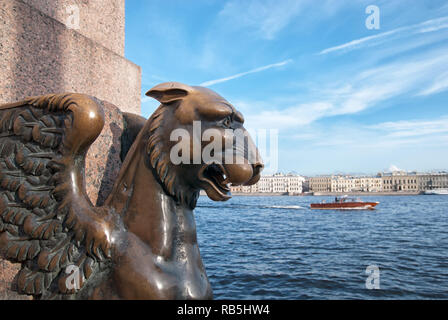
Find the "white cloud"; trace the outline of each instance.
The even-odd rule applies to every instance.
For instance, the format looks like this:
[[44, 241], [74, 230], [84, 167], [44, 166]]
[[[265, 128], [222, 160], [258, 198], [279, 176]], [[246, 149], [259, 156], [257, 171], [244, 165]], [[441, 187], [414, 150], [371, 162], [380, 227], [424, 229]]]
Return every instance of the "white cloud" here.
[[375, 125], [368, 128], [378, 130], [381, 132], [386, 133], [388, 138], [402, 138], [420, 136], [424, 136], [444, 133], [448, 134], [448, 116], [437, 119], [429, 120], [398, 121], [394, 122], [386, 122]]
[[246, 116], [248, 125], [249, 127], [279, 129], [288, 129], [303, 126], [309, 124], [318, 119], [325, 116], [328, 112], [334, 108], [333, 104], [326, 102], [318, 102], [314, 103], [302, 104], [295, 106], [293, 106], [283, 110], [267, 110], [250, 114]]
[[[259, 103], [254, 103], [254, 108], [246, 111], [247, 122], [252, 126], [256, 126], [260, 128], [276, 128], [285, 130], [307, 125], [322, 118], [340, 115], [354, 114], [375, 106], [382, 102], [401, 95], [413, 93], [433, 83], [439, 71], [445, 69], [448, 64], [448, 55], [444, 54], [447, 50], [435, 50], [413, 59], [401, 60], [379, 67], [366, 70], [341, 82], [340, 87], [334, 87], [332, 82], [320, 84], [321, 88], [320, 92], [314, 92], [315, 100], [288, 106], [281, 109], [275, 106], [284, 105], [274, 101]], [[245, 106], [251, 105], [246, 101]]]
[[[324, 146], [345, 144], [351, 146], [371, 148], [372, 146], [379, 147], [396, 147], [402, 145], [408, 145], [426, 143], [437, 144], [441, 143], [448, 144], [448, 115], [435, 119], [403, 120], [397, 121], [383, 122], [372, 125], [365, 125], [335, 126], [331, 126], [324, 132], [313, 127], [308, 129], [316, 132], [315, 137], [316, 145], [320, 145]], [[300, 134], [295, 138], [301, 140]], [[306, 136], [306, 130], [302, 135]]]
[[397, 166], [393, 164], [389, 167], [388, 171], [391, 172], [399, 172], [404, 171], [404, 170], [397, 167]]
[[372, 132], [368, 133], [360, 130], [362, 136], [356, 137], [333, 137], [329, 136], [327, 139], [323, 138], [315, 143], [314, 144], [315, 146], [326, 147], [343, 147], [352, 152], [356, 152], [353, 150], [369, 150], [370, 153], [373, 149], [380, 153], [387, 155], [386, 150], [395, 151], [406, 148], [410, 148], [414, 150], [428, 148], [439, 148], [448, 146], [448, 136], [446, 135], [425, 136], [406, 138], [391, 138], [385, 135], [380, 135], [377, 133]]
[[261, 72], [269, 69], [276, 68], [283, 66], [292, 62], [293, 60], [289, 59], [278, 63], [271, 64], [264, 66], [248, 71], [240, 73], [230, 76], [223, 78], [207, 81], [200, 84], [200, 86], [210, 86], [216, 84], [225, 82], [242, 77], [246, 75]]
[[[290, 132], [280, 134], [280, 139], [289, 145], [293, 145], [293, 148], [282, 151], [281, 158], [286, 157], [290, 154], [307, 154], [307, 159], [313, 159], [314, 164], [321, 162], [321, 166], [333, 170], [339, 166], [343, 171], [347, 168], [364, 168], [366, 164], [377, 170], [382, 167], [387, 167], [392, 164], [401, 166], [389, 170], [399, 170], [404, 166], [405, 168], [421, 170], [447, 167], [443, 161], [448, 145], [448, 114], [443, 117], [421, 120], [417, 119], [406, 121], [385, 122], [372, 125], [364, 125], [356, 122], [336, 123], [327, 122], [323, 124], [314, 123], [300, 129], [300, 133]], [[403, 131], [415, 131], [414, 135], [401, 134]], [[439, 128], [443, 125], [444, 129]]]
[[284, 0], [280, 1], [276, 0], [233, 0], [226, 3], [226, 4], [220, 13], [220, 16], [228, 20], [229, 27], [245, 27], [255, 29], [258, 34], [265, 39], [272, 40], [276, 34], [288, 25], [294, 17], [296, 17], [301, 11], [306, 1], [288, 0]]
[[367, 45], [375, 45], [380, 43], [384, 41], [393, 39], [395, 35], [408, 34], [419, 34], [438, 31], [444, 29], [448, 29], [448, 17], [443, 17], [435, 19], [430, 20], [420, 23], [409, 26], [397, 28], [389, 31], [377, 34], [372, 36], [364, 37], [359, 39], [353, 40], [344, 44], [332, 47], [323, 50], [318, 54], [322, 55], [327, 54], [332, 52], [343, 51], [348, 51], [356, 49], [361, 48]]
[[432, 84], [425, 89], [421, 91], [418, 95], [423, 96], [439, 93], [448, 90], [448, 72], [441, 74], [437, 76]]

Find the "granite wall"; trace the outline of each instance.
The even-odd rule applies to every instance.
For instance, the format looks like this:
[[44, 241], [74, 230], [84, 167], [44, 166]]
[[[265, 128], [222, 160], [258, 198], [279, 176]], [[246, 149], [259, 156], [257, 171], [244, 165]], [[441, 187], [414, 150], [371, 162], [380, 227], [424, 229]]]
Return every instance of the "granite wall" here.
[[20, 295], [15, 292], [11, 288], [15, 275], [19, 272], [20, 268], [20, 264], [13, 264], [5, 260], [0, 259], [0, 300], [27, 300], [32, 299], [25, 295]]
[[101, 134], [95, 142], [90, 147], [86, 157], [86, 188], [87, 194], [94, 205], [101, 206], [104, 202], [111, 191], [114, 183], [118, 175], [122, 163], [120, 158], [121, 148], [121, 138], [124, 128], [125, 130], [122, 112], [115, 106], [107, 102], [102, 102], [105, 116], [105, 123]]
[[[124, 1], [114, 0], [77, 0], [0, 0], [0, 104], [21, 100], [26, 97], [50, 93], [75, 92], [88, 94], [112, 103], [124, 111], [140, 114], [141, 90], [141, 69], [123, 56], [124, 46]], [[80, 30], [69, 29], [64, 23], [64, 4], [80, 3]], [[117, 14], [110, 13], [117, 7]], [[48, 4], [55, 2], [55, 6]], [[103, 10], [105, 14], [98, 14]]]
[[73, 19], [75, 13], [79, 12], [79, 27], [75, 31], [105, 47], [119, 55], [124, 57], [125, 31], [125, 0], [28, 0], [21, 0], [25, 3], [63, 24], [67, 27], [71, 28], [73, 22], [77, 21]]

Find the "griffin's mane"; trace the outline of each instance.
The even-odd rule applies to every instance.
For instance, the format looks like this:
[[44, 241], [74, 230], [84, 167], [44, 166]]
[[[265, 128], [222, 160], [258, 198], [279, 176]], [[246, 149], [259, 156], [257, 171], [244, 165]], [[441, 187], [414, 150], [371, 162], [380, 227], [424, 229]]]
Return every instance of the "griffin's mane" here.
[[174, 198], [178, 204], [186, 205], [193, 209], [196, 205], [197, 200], [199, 196], [199, 191], [185, 190], [185, 184], [181, 182], [182, 177], [175, 172], [174, 167], [170, 159], [169, 153], [165, 151], [164, 144], [166, 143], [164, 134], [163, 133], [163, 125], [164, 121], [169, 121], [172, 114], [167, 112], [168, 108], [167, 106], [162, 104], [158, 108], [152, 115], [149, 120], [149, 138], [146, 147], [146, 152], [149, 157], [149, 163], [153, 170], [154, 175], [163, 188], [166, 193]]

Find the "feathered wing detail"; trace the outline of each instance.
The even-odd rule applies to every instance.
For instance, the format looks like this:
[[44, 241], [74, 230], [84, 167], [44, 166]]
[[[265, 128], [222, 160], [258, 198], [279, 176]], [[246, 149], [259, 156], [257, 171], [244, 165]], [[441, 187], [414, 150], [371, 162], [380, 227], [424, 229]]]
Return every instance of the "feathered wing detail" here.
[[[22, 263], [22, 268], [17, 277], [17, 292], [41, 298], [63, 297], [75, 293], [101, 266], [103, 262], [107, 262], [110, 250], [108, 236], [113, 224], [113, 220], [108, 212], [94, 207], [86, 195], [84, 181], [84, 164], [87, 150], [100, 133], [104, 124], [103, 110], [93, 98], [79, 94], [62, 94], [30, 98], [22, 102], [0, 106], [0, 251], [9, 261]], [[66, 274], [68, 267], [72, 265], [77, 266], [78, 288], [71, 279], [74, 274]]]

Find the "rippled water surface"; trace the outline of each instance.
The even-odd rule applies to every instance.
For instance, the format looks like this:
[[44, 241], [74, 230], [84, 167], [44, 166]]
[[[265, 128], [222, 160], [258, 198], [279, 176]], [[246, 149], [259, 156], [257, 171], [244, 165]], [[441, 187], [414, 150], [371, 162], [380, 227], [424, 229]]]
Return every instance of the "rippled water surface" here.
[[[201, 253], [216, 299], [448, 299], [448, 196], [398, 196], [380, 197], [368, 196], [365, 200], [380, 201], [376, 211], [322, 211], [309, 209], [309, 203], [324, 200], [331, 201], [332, 197], [235, 197], [224, 203], [213, 202], [202, 196], [195, 211]], [[377, 265], [380, 269], [380, 290], [366, 290], [366, 267], [370, 265]]]

